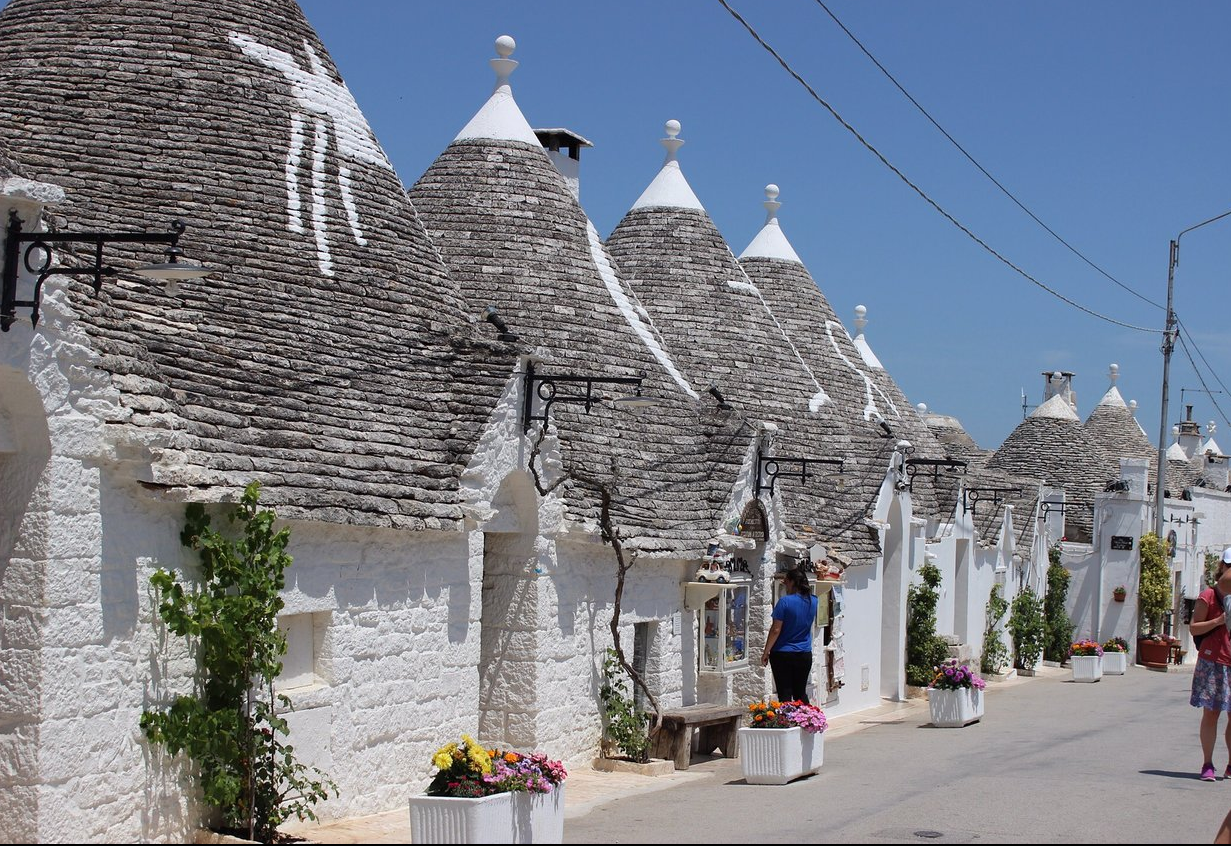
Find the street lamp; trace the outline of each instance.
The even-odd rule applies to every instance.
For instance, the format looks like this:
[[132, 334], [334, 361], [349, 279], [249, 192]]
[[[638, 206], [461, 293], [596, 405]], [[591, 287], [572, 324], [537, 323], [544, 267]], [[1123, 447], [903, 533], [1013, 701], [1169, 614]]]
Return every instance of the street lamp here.
[[1168, 416], [1169, 367], [1171, 354], [1174, 347], [1176, 318], [1173, 309], [1173, 285], [1175, 268], [1178, 264], [1180, 240], [1184, 234], [1230, 216], [1231, 210], [1184, 229], [1170, 243], [1170, 251], [1167, 290], [1166, 321], [1162, 339], [1163, 367], [1162, 390], [1156, 478], [1156, 501], [1155, 532], [1160, 541], [1163, 537], [1166, 454], [1166, 439]]

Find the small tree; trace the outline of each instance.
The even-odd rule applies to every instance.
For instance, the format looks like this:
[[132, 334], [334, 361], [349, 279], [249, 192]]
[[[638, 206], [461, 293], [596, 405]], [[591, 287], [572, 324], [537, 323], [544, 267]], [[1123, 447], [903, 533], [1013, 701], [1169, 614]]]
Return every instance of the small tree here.
[[1163, 543], [1154, 532], [1150, 532], [1141, 537], [1139, 546], [1140, 558], [1140, 574], [1138, 594], [1141, 633], [1147, 634], [1161, 633], [1163, 616], [1171, 607], [1171, 575]]
[[931, 682], [936, 668], [945, 660], [948, 654], [948, 645], [936, 633], [936, 609], [939, 598], [938, 589], [942, 579], [940, 571], [934, 564], [926, 563], [919, 570], [922, 584], [913, 584], [908, 588], [907, 601], [906, 666], [906, 680], [908, 685], [925, 686]]
[[199, 666], [193, 695], [179, 695], [167, 711], [145, 710], [139, 722], [147, 737], [173, 754], [184, 752], [193, 760], [204, 801], [222, 813], [227, 825], [247, 831], [248, 838], [271, 842], [279, 824], [293, 815], [301, 819], [317, 819], [311, 806], [338, 791], [333, 781], [295, 761], [292, 746], [281, 740], [289, 735], [288, 723], [276, 713], [276, 706], [290, 709], [290, 698], [273, 692], [273, 682], [282, 669], [280, 658], [286, 651], [286, 640], [275, 624], [284, 603], [279, 594], [285, 583], [284, 572], [292, 558], [285, 552], [290, 530], [274, 531], [275, 513], [258, 509], [258, 483], [251, 483], [228, 518], [240, 527], [238, 539], [229, 539], [210, 527], [210, 518], [201, 504], [189, 504], [180, 541], [201, 555], [200, 583], [186, 587], [177, 576], [161, 568], [150, 578], [160, 598], [159, 615], [170, 631], [195, 645]]
[[1009, 602], [1003, 598], [1001, 585], [994, 584], [990, 593], [985, 619], [984, 642], [980, 665], [981, 672], [991, 675], [1000, 673], [1009, 662], [1009, 651], [1001, 636], [1000, 625], [1009, 609]]
[[1013, 599], [1008, 627], [1012, 637], [1015, 659], [1015, 666], [1020, 669], [1032, 669], [1037, 663], [1043, 651], [1045, 636], [1043, 604], [1039, 597], [1031, 589], [1025, 588]]
[[1074, 626], [1066, 611], [1066, 600], [1071, 578], [1069, 571], [1061, 564], [1059, 545], [1049, 548], [1049, 567], [1047, 573], [1047, 591], [1044, 603], [1044, 620], [1045, 632], [1044, 659], [1062, 663], [1067, 659], [1072, 641]]

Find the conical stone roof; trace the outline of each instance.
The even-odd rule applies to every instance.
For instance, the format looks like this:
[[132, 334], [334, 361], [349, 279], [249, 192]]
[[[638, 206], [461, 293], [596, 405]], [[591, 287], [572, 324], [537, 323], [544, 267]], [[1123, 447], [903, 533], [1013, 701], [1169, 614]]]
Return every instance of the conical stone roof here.
[[[542, 356], [537, 373], [620, 377], [643, 376], [642, 393], [659, 398], [659, 405], [633, 413], [600, 403], [588, 412], [578, 405], [553, 405], [551, 423], [564, 448], [566, 465], [590, 476], [614, 481], [620, 494], [613, 504], [613, 519], [645, 550], [699, 554], [718, 526], [706, 470], [706, 452], [695, 387], [622, 278], [591, 224], [516, 105], [507, 76], [513, 68], [511, 39], [496, 42], [502, 57], [491, 61], [498, 73], [497, 90], [409, 191], [411, 200], [466, 296], [481, 307], [491, 303], [511, 331]], [[565, 488], [570, 509], [592, 517], [600, 505], [592, 486], [569, 481]]]
[[1082, 426], [1113, 458], [1157, 459], [1157, 451], [1149, 442], [1115, 383], [1119, 373], [1118, 366], [1112, 364], [1111, 375], [1112, 383]]
[[[866, 425], [855, 431], [835, 406], [833, 390], [848, 390], [824, 381], [828, 374], [814, 370], [800, 345], [812, 341], [787, 330], [759, 285], [746, 274], [686, 181], [675, 156], [681, 144], [678, 122], [667, 124], [667, 159], [655, 177], [606, 242], [621, 270], [657, 326], [700, 385], [715, 385], [725, 400], [749, 420], [771, 422], [779, 428], [773, 454], [782, 457], [843, 459], [848, 486], [837, 491], [831, 472], [810, 475], [807, 486], [781, 475], [777, 484], [788, 528], [833, 544], [859, 561], [872, 561], [879, 549], [865, 521], [897, 439], [872, 437]], [[744, 444], [714, 443], [714, 465], [732, 480], [744, 455]]]
[[[123, 274], [95, 298], [80, 283], [68, 283], [70, 301], [124, 403], [116, 424], [151, 449], [143, 481], [180, 498], [218, 499], [257, 479], [281, 515], [413, 528], [460, 526], [458, 475], [474, 431], [496, 396], [488, 372], [502, 373], [509, 353], [470, 345], [469, 311], [414, 215], [401, 185], [315, 32], [290, 0], [186, 0], [172, 4], [106, 0], [73, 3], [14, 0], [0, 14], [0, 105], [9, 142], [33, 178], [65, 186], [69, 200], [56, 210], [68, 230], [165, 231], [174, 216], [190, 226], [180, 245], [188, 256], [220, 270], [173, 297], [158, 284]], [[109, 260], [122, 268], [151, 258], [148, 249], [114, 249]]]
[[[778, 221], [778, 185], [766, 186], [767, 221], [740, 256], [739, 262], [784, 330], [796, 340], [802, 357], [825, 386], [837, 415], [852, 432], [863, 431], [861, 443], [878, 453], [881, 434], [911, 442], [916, 458], [944, 458], [944, 450], [884, 367], [868, 365], [827, 299], [790, 244]], [[918, 474], [911, 488], [916, 515], [935, 515], [938, 505], [931, 475]], [[888, 429], [879, 427], [882, 420]]]
[[1070, 541], [1088, 542], [1092, 537], [1092, 508], [1095, 495], [1104, 490], [1107, 482], [1119, 477], [1119, 466], [1084, 429], [1079, 418], [1062, 394], [1057, 394], [1036, 408], [1008, 437], [987, 463], [989, 469], [1000, 470], [1014, 476], [1042, 479], [1048, 484], [1064, 487], [1067, 503], [1074, 504], [1065, 510], [1065, 533]]

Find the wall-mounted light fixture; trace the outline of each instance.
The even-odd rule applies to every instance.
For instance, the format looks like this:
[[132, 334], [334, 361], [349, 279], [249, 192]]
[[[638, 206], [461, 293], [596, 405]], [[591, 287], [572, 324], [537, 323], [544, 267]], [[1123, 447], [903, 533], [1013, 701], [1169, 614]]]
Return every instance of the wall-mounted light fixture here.
[[[754, 497], [759, 497], [763, 488], [762, 477], [769, 478], [768, 491], [772, 498], [777, 480], [781, 475], [797, 479], [806, 484], [810, 466], [825, 465], [837, 466], [837, 485], [841, 488], [844, 484], [843, 476], [844, 464], [842, 459], [820, 458], [802, 458], [765, 456], [758, 448], [756, 472], [754, 482]], [[798, 469], [788, 471], [783, 469], [784, 464]]]
[[486, 321], [490, 323], [497, 329], [498, 335], [498, 340], [506, 342], [513, 342], [518, 340], [517, 336], [511, 332], [503, 319], [498, 315], [496, 305], [489, 304], [484, 310], [483, 314]]
[[[118, 272], [117, 268], [103, 264], [104, 245], [113, 243], [166, 244], [167, 261], [143, 266], [133, 270], [140, 275], [172, 282], [206, 276], [214, 271], [200, 265], [180, 262], [181, 251], [178, 242], [186, 227], [181, 221], [174, 221], [168, 233], [127, 233], [93, 232], [65, 234], [47, 232], [23, 233], [21, 220], [15, 211], [11, 211], [6, 234], [3, 271], [0, 277], [0, 329], [7, 331], [15, 320], [17, 307], [30, 307], [32, 325], [37, 325], [42, 288], [45, 280], [52, 275], [92, 276], [95, 293], [100, 292], [103, 277], [114, 277]], [[52, 244], [83, 243], [93, 246], [92, 264], [81, 266], [54, 266]], [[19, 264], [36, 277], [31, 300], [18, 300], [17, 294]]]
[[721, 410], [730, 410], [732, 407], [725, 399], [719, 389], [718, 384], [712, 384], [707, 388], [707, 392], [715, 398], [717, 402], [717, 407]]
[[953, 459], [906, 458], [903, 462], [903, 468], [906, 478], [905, 490], [913, 490], [913, 482], [916, 475], [922, 470], [929, 470], [934, 481], [938, 480], [942, 470], [955, 474], [966, 474], [967, 462]]
[[1050, 514], [1054, 512], [1065, 514], [1067, 509], [1080, 509], [1093, 512], [1094, 508], [1093, 504], [1076, 502], [1059, 502], [1045, 501], [1040, 504], [1042, 517], [1045, 518]]
[[990, 501], [993, 507], [1000, 505], [1004, 496], [1022, 494], [1022, 489], [1011, 487], [973, 487], [964, 488], [962, 494], [963, 512], [975, 513], [978, 503], [982, 501]]
[[[601, 385], [613, 385], [630, 386], [633, 390], [632, 394], [611, 399], [613, 405], [624, 408], [640, 408], [656, 405], [659, 400], [641, 395], [642, 377], [597, 377], [568, 374], [539, 375], [531, 361], [526, 363], [523, 392], [523, 430], [528, 431], [532, 422], [539, 421], [546, 425], [550, 416], [551, 407], [557, 403], [568, 403], [583, 404], [588, 414], [593, 405], [602, 401], [604, 397], [595, 394], [594, 387]], [[568, 392], [561, 390], [560, 386], [584, 386], [584, 391]], [[539, 413], [534, 413], [535, 397], [541, 401]]]

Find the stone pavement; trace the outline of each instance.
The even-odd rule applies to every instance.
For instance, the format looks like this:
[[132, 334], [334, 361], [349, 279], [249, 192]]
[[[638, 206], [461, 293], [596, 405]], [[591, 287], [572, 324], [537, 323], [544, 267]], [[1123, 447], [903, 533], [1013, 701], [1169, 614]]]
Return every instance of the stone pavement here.
[[[670, 788], [708, 777], [721, 757], [695, 755], [689, 769], [661, 776], [599, 772], [588, 766], [571, 769], [566, 783], [565, 804], [565, 820], [586, 814], [596, 807], [612, 800]], [[408, 807], [379, 814], [345, 819], [323, 823], [289, 823], [280, 827], [284, 832], [306, 838], [312, 842], [331, 844], [383, 844], [411, 842]], [[833, 739], [874, 726], [914, 719], [928, 708], [926, 699], [910, 699], [905, 702], [891, 703], [854, 713], [831, 718], [825, 738]], [[1029, 679], [1011, 678], [1007, 681], [988, 684], [997, 688], [1017, 684]], [[1045, 667], [1040, 673], [1068, 674], [1068, 670]]]

